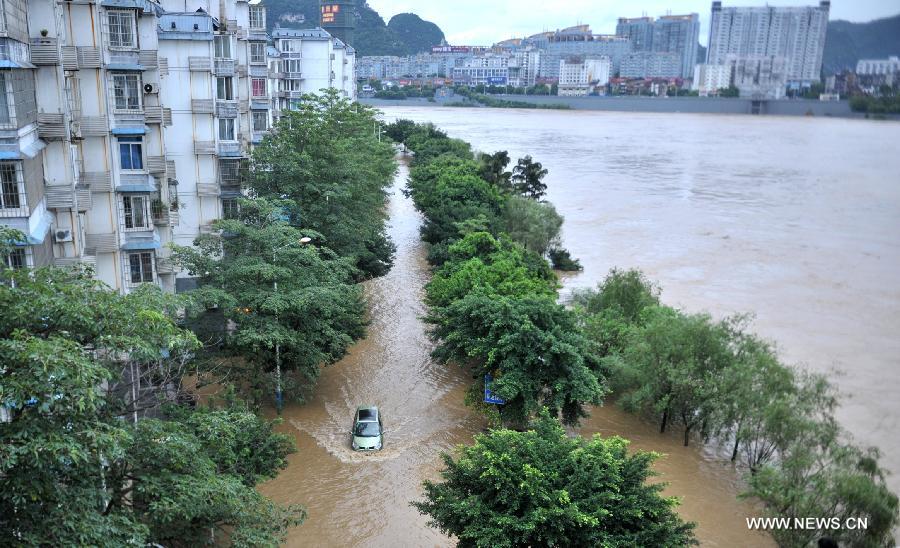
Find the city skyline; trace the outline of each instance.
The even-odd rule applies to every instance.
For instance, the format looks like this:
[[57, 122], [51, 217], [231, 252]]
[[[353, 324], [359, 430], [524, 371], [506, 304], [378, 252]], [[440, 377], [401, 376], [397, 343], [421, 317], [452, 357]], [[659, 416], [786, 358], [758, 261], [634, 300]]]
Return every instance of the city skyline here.
[[[623, 2], [599, 4], [590, 0], [570, 0], [565, 3], [567, 9], [548, 10], [548, 3], [535, 0], [501, 0], [487, 4], [476, 0], [459, 0], [452, 4], [424, 3], [413, 0], [369, 0], [369, 5], [380, 13], [386, 21], [398, 13], [410, 12], [436, 24], [443, 30], [449, 43], [459, 45], [489, 45], [510, 38], [519, 38], [546, 30], [554, 30], [580, 24], [590, 24], [595, 33], [602, 34], [614, 34], [618, 18], [647, 16], [656, 17], [668, 14], [699, 13], [701, 22], [700, 43], [707, 47], [712, 2], [705, 0], [644, 0], [638, 4]], [[854, 22], [865, 22], [900, 14], [900, 0], [835, 0], [831, 7], [831, 20], [848, 20]], [[819, 0], [781, 0], [767, 3], [773, 6], [802, 6], [817, 5]], [[729, 7], [765, 6], [767, 2], [756, 0], [736, 0], [723, 3]], [[478, 20], [473, 23], [473, 14], [478, 14]]]

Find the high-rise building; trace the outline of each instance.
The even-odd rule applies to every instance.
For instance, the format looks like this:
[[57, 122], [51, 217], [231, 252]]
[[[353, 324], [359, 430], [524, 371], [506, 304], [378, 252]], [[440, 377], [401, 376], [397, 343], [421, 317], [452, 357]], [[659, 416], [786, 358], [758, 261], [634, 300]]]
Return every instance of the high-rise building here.
[[[820, 80], [830, 7], [830, 1], [822, 0], [818, 6], [798, 7], [723, 7], [721, 0], [713, 2], [707, 64], [714, 65], [728, 64], [742, 58], [759, 59], [784, 59], [785, 78], [788, 83], [797, 86], [807, 86]], [[773, 64], [781, 67], [780, 61]]]
[[321, 22], [321, 27], [333, 36], [345, 44], [354, 45], [354, 35], [356, 24], [356, 0], [320, 0]]
[[542, 33], [525, 39], [525, 45], [529, 45], [542, 50], [540, 65], [539, 76], [545, 78], [558, 79], [561, 62], [570, 56], [603, 57], [609, 57], [611, 64], [611, 70], [614, 75], [619, 72], [623, 58], [633, 51], [631, 41], [625, 37], [602, 35], [595, 35], [587, 25], [582, 25], [548, 33]]
[[[699, 44], [700, 23], [698, 13], [687, 15], [667, 15], [655, 19], [651, 17], [631, 18], [620, 18], [617, 25], [616, 36], [627, 38], [632, 42], [633, 51], [639, 53], [650, 52], [664, 54], [675, 54], [679, 62], [674, 75], [687, 79], [692, 78]], [[631, 59], [630, 70], [641, 66], [637, 61], [654, 60], [651, 66], [657, 66], [664, 60], [668, 65], [668, 58], [664, 56], [636, 56]], [[639, 74], [638, 76], [650, 77], [655, 75], [649, 74]], [[626, 76], [623, 71], [622, 76]]]
[[560, 75], [558, 85], [558, 96], [585, 96], [595, 93], [605, 93], [605, 89], [610, 80], [611, 63], [609, 57], [591, 58], [585, 58], [574, 56], [560, 61]]
[[699, 42], [700, 22], [698, 13], [686, 15], [670, 15], [659, 17], [654, 24], [652, 51], [656, 53], [670, 53], [677, 54], [679, 58], [679, 72], [682, 78], [688, 79], [692, 78], [696, 61]]

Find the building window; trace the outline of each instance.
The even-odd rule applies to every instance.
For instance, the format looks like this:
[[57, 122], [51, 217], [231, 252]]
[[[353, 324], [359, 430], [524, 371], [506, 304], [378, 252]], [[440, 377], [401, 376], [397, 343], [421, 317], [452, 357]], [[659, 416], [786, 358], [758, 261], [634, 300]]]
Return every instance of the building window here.
[[281, 39], [281, 51], [290, 53], [296, 51], [295, 46], [295, 41], [293, 40]]
[[130, 10], [111, 10], [107, 12], [107, 18], [109, 29], [109, 46], [113, 48], [135, 48], [136, 44], [135, 21], [134, 12]]
[[225, 158], [219, 160], [219, 172], [221, 184], [224, 186], [234, 186], [242, 184], [242, 170], [243, 168], [241, 159], [223, 159]]
[[257, 64], [264, 64], [266, 61], [266, 44], [263, 42], [250, 42], [250, 63]]
[[233, 77], [217, 77], [217, 99], [222, 100], [233, 100], [234, 97], [233, 92]]
[[123, 170], [143, 170], [142, 141], [142, 137], [120, 137], [118, 140], [119, 144], [120, 158], [120, 168]]
[[227, 118], [220, 118], [218, 121], [218, 131], [219, 141], [235, 141], [235, 119]]
[[140, 75], [135, 73], [113, 73], [114, 107], [117, 110], [141, 110], [141, 88]]
[[11, 121], [9, 100], [7, 94], [6, 72], [0, 72], [0, 124], [9, 124]]
[[222, 199], [223, 215], [223, 219], [229, 220], [233, 219], [237, 219], [239, 215], [239, 206], [237, 198], [230, 198], [226, 199]]
[[230, 36], [220, 36], [218, 35], [214, 37], [215, 57], [218, 58], [231, 58], [231, 45]]
[[263, 111], [252, 111], [252, 119], [253, 131], [258, 132], [262, 132], [268, 130], [268, 116], [267, 112]]
[[22, 177], [20, 164], [17, 162], [0, 162], [0, 209], [18, 209], [24, 206], [24, 185]]
[[252, 90], [252, 97], [266, 97], [266, 78], [251, 78]]
[[284, 72], [289, 73], [301, 73], [301, 60], [297, 59], [288, 59], [284, 61]]
[[148, 212], [148, 199], [144, 196], [126, 196], [122, 197], [123, 203], [124, 225], [126, 230], [147, 230], [151, 228]]
[[152, 252], [140, 252], [138, 253], [128, 253], [128, 261], [130, 276], [130, 282], [135, 285], [143, 283], [154, 283], [153, 267], [154, 257]]
[[7, 268], [16, 269], [23, 269], [30, 266], [31, 254], [30, 248], [15, 247], [5, 258], [3, 262]]
[[255, 29], [265, 29], [265, 11], [264, 7], [260, 6], [250, 6], [249, 14], [250, 24], [250, 28]]

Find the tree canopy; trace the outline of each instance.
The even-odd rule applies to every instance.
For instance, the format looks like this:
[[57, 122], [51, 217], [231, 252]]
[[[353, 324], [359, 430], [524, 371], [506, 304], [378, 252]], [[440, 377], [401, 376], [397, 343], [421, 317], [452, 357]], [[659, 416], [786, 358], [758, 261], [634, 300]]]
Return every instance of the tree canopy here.
[[675, 511], [677, 499], [660, 496], [663, 485], [649, 483], [652, 462], [660, 455], [640, 452], [629, 455], [627, 442], [621, 438], [569, 438], [558, 422], [545, 412], [524, 432], [497, 430], [477, 436], [473, 445], [460, 447], [456, 458], [445, 454], [441, 482], [425, 482], [425, 500], [413, 504], [422, 513], [430, 517], [433, 525], [458, 538], [458, 546], [499, 547], [554, 546], [608, 546], [612, 547], [657, 546], [677, 547], [694, 545], [693, 524], [683, 522]]

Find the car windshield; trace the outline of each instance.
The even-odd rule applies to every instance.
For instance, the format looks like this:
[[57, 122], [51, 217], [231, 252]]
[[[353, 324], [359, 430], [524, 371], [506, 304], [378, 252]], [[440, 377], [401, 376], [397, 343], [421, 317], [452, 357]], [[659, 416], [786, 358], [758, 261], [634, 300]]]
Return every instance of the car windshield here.
[[358, 437], [376, 437], [380, 435], [380, 430], [378, 422], [358, 422], [355, 429], [354, 435]]

